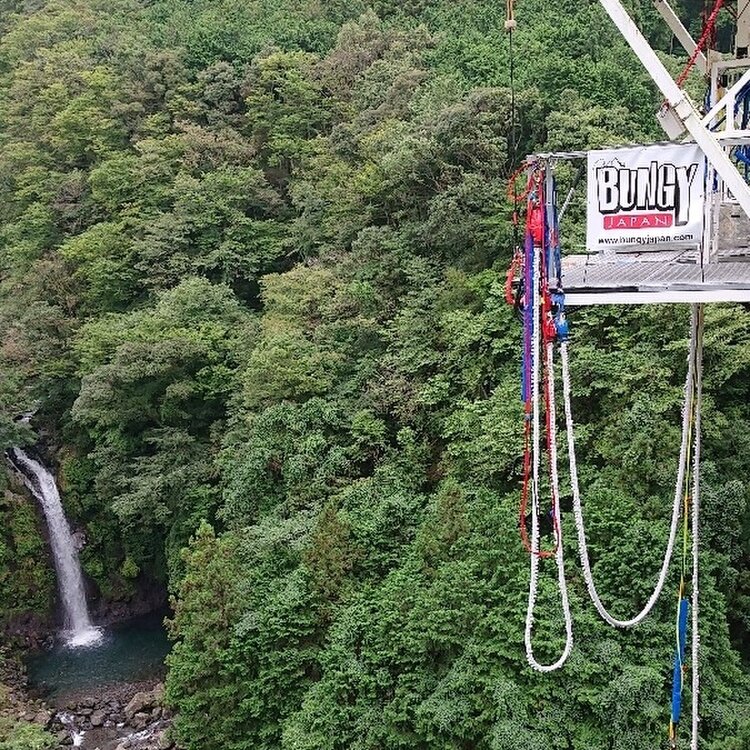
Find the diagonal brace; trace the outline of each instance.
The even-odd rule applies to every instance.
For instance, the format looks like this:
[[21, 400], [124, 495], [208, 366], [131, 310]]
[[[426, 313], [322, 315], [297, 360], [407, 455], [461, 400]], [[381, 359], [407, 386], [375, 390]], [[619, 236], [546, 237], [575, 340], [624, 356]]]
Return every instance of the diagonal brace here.
[[737, 95], [750, 81], [750, 69], [748, 69], [740, 78], [711, 109], [702, 119], [703, 124], [708, 127], [712, 124], [714, 119], [724, 111], [726, 116], [725, 125], [725, 130], [731, 132], [736, 130], [735, 123], [735, 116], [734, 111]]
[[687, 96], [677, 85], [661, 61], [622, 5], [618, 0], [598, 0], [601, 4], [641, 62], [665, 98], [703, 153], [710, 165], [714, 168], [747, 216], [750, 219], [750, 187], [742, 177], [717, 139], [704, 124], [701, 117]]
[[[691, 55], [695, 52], [697, 45], [692, 37], [670, 5], [668, 0], [652, 0], [654, 6], [688, 54]], [[706, 57], [702, 52], [698, 52], [696, 59], [696, 64], [704, 75], [708, 73], [708, 62]]]

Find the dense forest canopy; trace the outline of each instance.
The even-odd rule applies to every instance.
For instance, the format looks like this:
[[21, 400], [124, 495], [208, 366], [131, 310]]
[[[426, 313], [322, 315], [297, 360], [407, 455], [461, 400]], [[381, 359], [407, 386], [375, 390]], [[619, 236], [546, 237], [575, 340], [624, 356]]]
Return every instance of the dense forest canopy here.
[[[520, 449], [519, 330], [501, 288], [514, 241], [505, 183], [523, 154], [538, 149], [580, 149], [660, 138], [653, 115], [660, 99], [596, 1], [517, 0], [514, 120], [504, 3], [487, 0], [352, 0], [6, 0], [0, 3], [0, 433], [4, 447], [43, 439], [56, 450], [68, 514], [88, 531], [83, 566], [104, 597], [126, 600], [146, 579], [168, 585], [175, 610], [167, 690], [185, 750], [537, 750], [651, 750], [665, 740], [673, 645], [674, 601], [666, 595], [646, 625], [616, 633], [596, 618], [576, 564], [568, 566], [577, 644], [568, 666], [551, 676], [533, 674], [521, 647], [529, 570], [517, 531], [518, 482], [514, 470]], [[663, 552], [677, 455], [689, 313], [679, 306], [575, 311], [572, 351], [582, 471], [597, 579], [605, 600], [623, 614], [639, 607], [650, 590]], [[750, 320], [741, 307], [715, 306], [708, 311], [706, 347], [701, 730], [707, 749], [750, 748]], [[0, 620], [25, 611], [48, 612], [54, 585], [30, 505], [7, 493], [0, 501]], [[538, 626], [541, 656], [558, 654], [562, 633], [552, 576], [544, 575]], [[685, 62], [647, 0], [633, 0], [631, 10], [672, 71]], [[700, 28], [700, 2], [677, 3], [692, 30]], [[31, 428], [15, 418], [34, 410]], [[729, 16], [718, 38], [728, 44]]]

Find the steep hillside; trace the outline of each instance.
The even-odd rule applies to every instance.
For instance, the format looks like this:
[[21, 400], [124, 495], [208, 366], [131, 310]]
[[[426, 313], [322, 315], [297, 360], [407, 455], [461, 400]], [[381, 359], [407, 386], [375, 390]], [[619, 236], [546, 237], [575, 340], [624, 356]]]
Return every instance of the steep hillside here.
[[[167, 695], [177, 712], [176, 731], [185, 750], [456, 750], [650, 750], [666, 736], [675, 603], [668, 595], [642, 628], [615, 633], [596, 618], [576, 564], [569, 565], [577, 649], [564, 671], [543, 677], [527, 670], [522, 643], [529, 570], [517, 529], [521, 405], [518, 398], [519, 329], [501, 288], [514, 243], [505, 183], [523, 154], [539, 148], [580, 149], [660, 137], [653, 116], [659, 97], [597, 4], [555, 0], [518, 0], [513, 97], [503, 3], [436, 0], [363, 2], [242, 0], [56, 0], [0, 5], [0, 435], [5, 447], [37, 438], [14, 418], [33, 409], [32, 427], [55, 449], [68, 513], [88, 530], [82, 563], [105, 599], [124, 600], [148, 582], [168, 585], [175, 609]], [[575, 392], [587, 510], [600, 590], [619, 612], [634, 611], [649, 593], [663, 552], [673, 489], [688, 322], [684, 308], [582, 310], [572, 315]], [[703, 736], [712, 750], [740, 750], [750, 735], [750, 680], [750, 315], [740, 306], [716, 306], [707, 314], [703, 582]], [[47, 597], [10, 574], [27, 563], [30, 577], [43, 574], [9, 550], [41, 544], [27, 506], [9, 497], [0, 506], [0, 620], [49, 607]], [[541, 655], [558, 653], [563, 634], [551, 580], [540, 596], [539, 642]], [[682, 63], [644, 0], [635, 13], [674, 70]], [[686, 19], [699, 24], [695, 2], [684, 2]]]

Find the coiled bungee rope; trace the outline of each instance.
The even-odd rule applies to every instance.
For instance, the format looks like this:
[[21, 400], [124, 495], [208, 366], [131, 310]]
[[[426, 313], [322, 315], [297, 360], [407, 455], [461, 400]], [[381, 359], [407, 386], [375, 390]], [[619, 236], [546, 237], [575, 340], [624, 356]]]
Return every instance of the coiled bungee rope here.
[[[600, 598], [591, 569], [578, 474], [572, 406], [568, 328], [564, 310], [564, 295], [561, 288], [549, 290], [549, 268], [558, 265], [557, 213], [554, 209], [554, 181], [547, 197], [551, 209], [547, 215], [540, 207], [544, 202], [541, 173], [537, 167], [530, 172], [526, 194], [528, 199], [525, 253], [521, 259], [517, 256], [506, 280], [506, 298], [523, 307], [524, 341], [522, 386], [524, 405], [524, 476], [520, 514], [521, 535], [530, 558], [530, 578], [524, 637], [526, 657], [531, 668], [539, 672], [551, 672], [561, 668], [570, 655], [573, 643], [572, 622], [567, 585], [565, 578], [557, 453], [554, 348], [559, 341], [568, 454], [575, 523], [582, 569], [587, 590], [599, 615], [612, 627], [627, 628], [640, 624], [652, 610], [663, 590], [673, 554], [681, 517], [683, 533], [682, 571], [678, 596], [672, 702], [669, 731], [671, 746], [676, 747], [684, 683], [686, 640], [689, 614], [691, 625], [692, 707], [691, 750], [698, 750], [699, 667], [698, 597], [700, 478], [700, 416], [702, 396], [703, 307], [695, 303], [691, 309], [690, 338], [682, 413], [681, 440], [668, 540], [654, 589], [643, 608], [629, 619], [621, 619], [610, 612]], [[543, 665], [536, 659], [533, 648], [534, 614], [538, 591], [540, 560], [544, 558], [554, 558], [565, 629], [565, 643], [558, 660]], [[544, 392], [546, 448], [549, 467], [549, 486], [555, 542], [554, 550], [540, 550], [540, 471], [542, 458], [540, 386], [543, 382]], [[692, 545], [691, 599], [687, 599], [688, 559], [689, 541]], [[509, 291], [517, 271], [523, 281], [514, 297]], [[526, 528], [527, 500], [531, 498], [531, 535]]]
[[[533, 647], [533, 635], [534, 613], [538, 588], [538, 573], [540, 560], [539, 517], [539, 479], [541, 456], [539, 393], [541, 344], [540, 306], [534, 303], [534, 325], [532, 379], [533, 399], [533, 465], [530, 572], [530, 583], [525, 628], [525, 647], [527, 661], [534, 670], [545, 673], [557, 670], [564, 664], [571, 652], [573, 644], [572, 621], [564, 569], [564, 558], [559, 498], [559, 481], [557, 469], [554, 386], [554, 377], [546, 377], [546, 383], [548, 419], [547, 418], [549, 461], [551, 478], [553, 523], [556, 530], [556, 544], [554, 557], [558, 575], [558, 584], [565, 627], [565, 643], [560, 657], [551, 664], [541, 664], [535, 657]], [[545, 344], [547, 375], [553, 374], [553, 341]], [[535, 253], [535, 271], [539, 265], [539, 253]], [[532, 297], [535, 302], [538, 293], [535, 288]]]
[[[701, 445], [702, 365], [704, 314], [702, 306], [695, 304], [691, 308], [690, 342], [682, 419], [682, 439], [669, 537], [656, 585], [644, 608], [631, 619], [625, 620], [614, 617], [605, 607], [598, 594], [591, 569], [578, 479], [571, 400], [568, 341], [561, 342], [562, 377], [571, 482], [575, 522], [579, 545], [579, 553], [585, 581], [590, 597], [601, 617], [612, 626], [620, 628], [634, 627], [644, 620], [655, 604], [663, 589], [674, 548], [681, 514], [683, 522], [683, 550], [676, 619], [676, 642], [673, 675], [672, 701], [668, 735], [671, 747], [677, 747], [677, 726], [680, 720], [684, 682], [686, 641], [689, 609], [692, 608], [691, 631], [692, 704], [691, 709], [691, 750], [698, 750], [699, 700], [699, 658], [700, 642], [698, 625], [699, 603], [698, 575], [699, 571], [700, 451]], [[689, 541], [692, 547], [692, 570], [690, 577], [692, 592], [690, 603], [687, 597], [687, 566]], [[693, 450], [692, 465], [692, 485], [689, 477], [691, 441]], [[689, 517], [691, 522], [689, 533], [688, 524]]]
[[[631, 618], [621, 619], [607, 610], [598, 593], [591, 569], [583, 514], [575, 448], [574, 427], [571, 403], [571, 383], [569, 361], [569, 342], [565, 341], [560, 344], [563, 390], [571, 485], [573, 497], [573, 508], [579, 548], [579, 554], [585, 582], [591, 599], [600, 616], [613, 627], [624, 628], [636, 626], [646, 618], [656, 603], [664, 587], [677, 536], [684, 490], [696, 390], [696, 369], [699, 328], [697, 306], [693, 306], [687, 376], [685, 384], [682, 414], [682, 437], [669, 534], [663, 559], [655, 586], [643, 609]], [[703, 318], [700, 314], [701, 329]]]

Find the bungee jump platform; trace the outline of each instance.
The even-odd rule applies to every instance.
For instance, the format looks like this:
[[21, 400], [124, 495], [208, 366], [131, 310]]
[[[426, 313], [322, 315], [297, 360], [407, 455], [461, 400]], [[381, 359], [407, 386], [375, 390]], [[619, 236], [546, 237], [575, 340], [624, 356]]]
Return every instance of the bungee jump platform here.
[[[723, 59], [710, 45], [724, 0], [706, 0], [700, 40], [694, 41], [666, 0], [651, 0], [690, 58], [680, 78], [673, 79], [619, 0], [598, 0], [664, 96], [657, 116], [670, 142], [585, 151], [529, 155], [508, 185], [517, 228], [520, 205], [525, 207], [524, 243], [517, 246], [505, 280], [505, 297], [522, 322], [521, 353], [521, 388], [523, 408], [523, 474], [519, 512], [520, 537], [529, 555], [529, 589], [523, 642], [529, 668], [545, 674], [563, 668], [573, 650], [573, 626], [565, 567], [558, 467], [558, 404], [555, 385], [560, 374], [574, 523], [581, 568], [589, 597], [601, 618], [615, 628], [632, 628], [645, 620], [662, 594], [678, 542], [682, 551], [673, 659], [670, 665], [672, 687], [667, 736], [670, 748], [700, 750], [700, 693], [699, 580], [701, 428], [704, 314], [703, 303], [750, 302], [750, 0], [733, 0], [736, 28], [734, 59]], [[682, 303], [692, 306], [680, 443], [668, 536], [652, 592], [640, 611], [629, 617], [615, 616], [600, 599], [588, 553], [584, 506], [578, 479], [570, 362], [570, 327], [566, 312], [571, 306]], [[545, 663], [535, 656], [534, 636], [539, 578], [542, 574], [556, 577], [566, 637], [557, 658]], [[698, 108], [681, 87], [694, 66], [710, 81], [703, 107]], [[552, 519], [553, 541], [543, 545], [539, 526], [543, 516]], [[507, 0], [511, 63], [513, 71], [513, 0]], [[683, 693], [689, 688], [689, 723], [682, 718]], [[565, 200], [558, 201], [558, 185], [565, 186]], [[516, 179], [524, 176], [525, 185], [520, 191]]]

